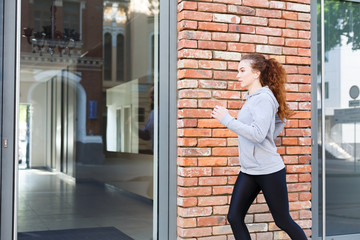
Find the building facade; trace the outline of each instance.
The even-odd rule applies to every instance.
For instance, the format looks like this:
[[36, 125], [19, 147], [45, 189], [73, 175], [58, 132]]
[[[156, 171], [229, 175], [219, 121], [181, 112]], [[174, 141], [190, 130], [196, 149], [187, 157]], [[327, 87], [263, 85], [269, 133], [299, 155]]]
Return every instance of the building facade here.
[[[0, 240], [38, 238], [46, 236], [81, 237], [99, 239], [156, 239], [227, 240], [234, 239], [227, 218], [232, 189], [240, 169], [237, 146], [237, 136], [210, 116], [215, 105], [226, 107], [234, 117], [244, 104], [246, 92], [236, 79], [238, 61], [246, 54], [261, 53], [282, 63], [287, 73], [286, 100], [294, 113], [275, 142], [286, 166], [291, 215], [310, 239], [359, 239], [360, 214], [358, 160], [359, 130], [356, 123], [360, 117], [358, 107], [359, 83], [357, 79], [360, 31], [360, 1], [321, 0], [317, 1], [303, 0], [278, 1], [264, 0], [186, 0], [170, 1], [148, 0], [5, 0], [0, 3], [1, 15], [1, 117], [1, 203]], [[263, 195], [259, 194], [245, 219], [253, 240], [290, 238], [275, 225]]]

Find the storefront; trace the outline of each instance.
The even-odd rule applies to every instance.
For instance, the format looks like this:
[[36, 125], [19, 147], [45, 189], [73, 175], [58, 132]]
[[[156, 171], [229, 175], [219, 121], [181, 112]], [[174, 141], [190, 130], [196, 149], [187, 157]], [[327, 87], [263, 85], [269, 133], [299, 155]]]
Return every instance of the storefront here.
[[2, 87], [6, 90], [2, 96], [3, 110], [2, 131], [3, 146], [1, 171], [1, 239], [22, 239], [48, 237], [108, 239], [172, 239], [176, 234], [176, 191], [176, 153], [168, 143], [175, 145], [176, 137], [171, 131], [176, 132], [176, 121], [170, 121], [176, 113], [175, 103], [176, 87], [169, 81], [176, 82], [176, 31], [169, 26], [176, 24], [176, 6], [170, 2], [148, 1], [139, 1], [24, 0], [20, 1], [4, 1], [3, 46], [3, 69]]
[[[236, 136], [209, 116], [215, 104], [227, 107], [234, 115], [244, 103], [245, 92], [238, 84], [236, 77], [237, 64], [243, 54], [258, 52], [275, 58], [283, 64], [288, 74], [287, 100], [295, 115], [287, 121], [285, 129], [277, 140], [278, 149], [286, 165], [291, 215], [311, 239], [360, 239], [359, 144], [359, 106], [360, 8], [360, 0], [293, 0], [289, 1], [221, 0], [184, 1], [136, 0], [5, 0], [0, 3], [0, 26], [1, 78], [0, 131], [2, 142], [0, 161], [1, 213], [0, 240], [54, 237], [72, 238], [76, 235], [98, 239], [148, 239], [171, 240], [175, 239], [220, 240], [234, 239], [226, 217], [233, 185], [241, 167], [238, 162]], [[246, 221], [253, 239], [288, 239], [287, 235], [276, 226], [261, 194], [250, 209]]]

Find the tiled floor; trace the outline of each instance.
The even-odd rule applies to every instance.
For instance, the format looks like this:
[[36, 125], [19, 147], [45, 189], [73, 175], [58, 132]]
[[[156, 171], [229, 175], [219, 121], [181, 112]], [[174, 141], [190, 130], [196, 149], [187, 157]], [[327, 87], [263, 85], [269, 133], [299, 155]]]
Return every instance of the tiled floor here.
[[133, 238], [141, 240], [148, 240], [152, 238], [153, 211], [153, 207], [151, 203], [133, 197], [123, 192], [96, 182], [85, 182], [77, 183], [59, 174], [47, 171], [46, 170], [19, 170], [18, 214], [18, 232], [53, 230], [113, 226]]

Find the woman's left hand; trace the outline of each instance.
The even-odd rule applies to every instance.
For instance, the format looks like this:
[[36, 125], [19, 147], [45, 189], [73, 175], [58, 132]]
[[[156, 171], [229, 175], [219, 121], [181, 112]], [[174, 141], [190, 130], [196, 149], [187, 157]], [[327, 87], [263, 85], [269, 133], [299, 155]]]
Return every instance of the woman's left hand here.
[[229, 111], [225, 108], [220, 106], [216, 106], [213, 110], [212, 114], [210, 115], [219, 121], [221, 121], [221, 120], [228, 112]]

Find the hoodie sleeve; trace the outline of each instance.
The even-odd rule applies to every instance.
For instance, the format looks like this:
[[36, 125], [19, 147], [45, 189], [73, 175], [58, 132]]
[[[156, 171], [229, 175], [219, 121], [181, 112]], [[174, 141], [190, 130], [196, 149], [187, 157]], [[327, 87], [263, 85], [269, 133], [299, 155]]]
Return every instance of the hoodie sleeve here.
[[286, 118], [284, 118], [284, 122], [282, 122], [278, 115], [279, 114], [276, 114], [275, 121], [275, 129], [273, 137], [274, 139], [275, 140], [279, 134], [280, 134], [284, 127], [286, 122]]
[[260, 143], [266, 138], [268, 132], [272, 121], [270, 120], [274, 118], [275, 107], [270, 98], [267, 94], [262, 94], [254, 99], [255, 101], [249, 109], [253, 119], [253, 122], [249, 125], [242, 122], [230, 116], [230, 114], [226, 114], [221, 120], [220, 122], [228, 128], [237, 134], [253, 142]]

